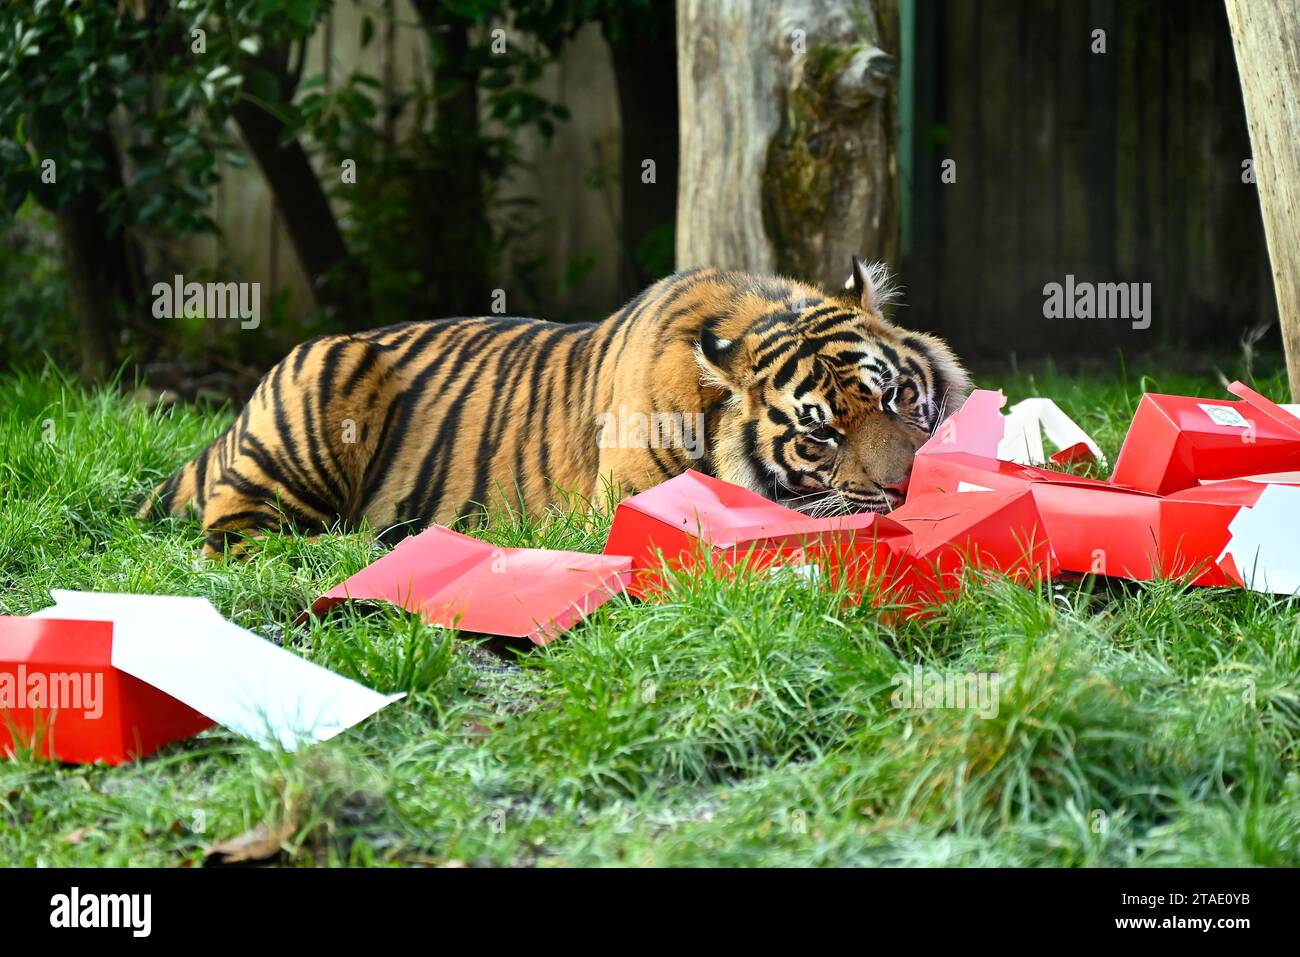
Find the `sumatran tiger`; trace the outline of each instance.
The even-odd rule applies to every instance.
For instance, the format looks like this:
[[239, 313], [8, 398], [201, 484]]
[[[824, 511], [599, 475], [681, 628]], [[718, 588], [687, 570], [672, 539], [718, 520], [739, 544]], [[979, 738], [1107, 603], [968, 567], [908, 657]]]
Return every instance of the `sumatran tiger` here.
[[892, 509], [918, 448], [969, 392], [970, 378], [944, 342], [931, 335], [904, 330], [884, 317], [895, 292], [886, 269], [854, 259], [845, 289], [832, 294], [790, 279], [703, 268], [687, 270], [652, 284], [602, 323], [568, 324], [495, 316], [408, 322], [368, 332], [322, 336], [297, 346], [265, 376], [230, 429], [154, 491], [140, 513], [198, 511], [208, 532], [204, 554], [218, 554], [242, 536], [287, 524], [317, 534], [337, 523], [367, 522], [391, 540], [432, 524], [477, 519], [494, 495], [534, 516], [576, 494], [591, 502], [609, 487], [627, 495], [694, 468], [813, 515]]

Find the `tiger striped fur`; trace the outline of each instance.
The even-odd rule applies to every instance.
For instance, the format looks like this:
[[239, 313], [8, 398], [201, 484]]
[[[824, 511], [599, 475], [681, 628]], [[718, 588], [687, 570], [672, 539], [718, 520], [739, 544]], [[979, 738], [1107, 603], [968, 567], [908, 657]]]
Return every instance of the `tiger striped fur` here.
[[[485, 317], [414, 321], [363, 333], [323, 336], [297, 346], [267, 374], [230, 428], [156, 490], [140, 515], [159, 509], [177, 515], [196, 508], [208, 532], [204, 553], [219, 554], [233, 538], [287, 524], [309, 532], [366, 521], [391, 540], [429, 525], [473, 518], [498, 496], [534, 515], [572, 494], [596, 500], [606, 484], [628, 495], [693, 467], [812, 514], [891, 509], [910, 470], [915, 451], [970, 390], [970, 378], [942, 340], [889, 323], [882, 313], [892, 293], [886, 271], [855, 260], [846, 290], [830, 294], [798, 281], [700, 267], [654, 283], [604, 322], [566, 325], [520, 318]], [[703, 424], [702, 452], [649, 440], [608, 441], [599, 424], [620, 410], [692, 417]]]

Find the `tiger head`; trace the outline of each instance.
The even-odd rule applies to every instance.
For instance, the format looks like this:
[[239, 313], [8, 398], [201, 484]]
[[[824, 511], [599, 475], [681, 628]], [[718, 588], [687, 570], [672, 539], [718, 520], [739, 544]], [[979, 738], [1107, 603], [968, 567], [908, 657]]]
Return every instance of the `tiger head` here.
[[695, 352], [704, 386], [720, 394], [709, 433], [711, 462], [716, 477], [750, 489], [811, 515], [890, 510], [900, 502], [917, 451], [944, 419], [958, 409], [971, 389], [970, 377], [945, 342], [931, 335], [908, 331], [885, 319], [884, 311], [897, 294], [884, 265], [867, 265], [853, 257], [851, 275], [842, 292], [830, 296], [811, 286], [783, 279], [754, 281], [740, 288], [702, 324]]

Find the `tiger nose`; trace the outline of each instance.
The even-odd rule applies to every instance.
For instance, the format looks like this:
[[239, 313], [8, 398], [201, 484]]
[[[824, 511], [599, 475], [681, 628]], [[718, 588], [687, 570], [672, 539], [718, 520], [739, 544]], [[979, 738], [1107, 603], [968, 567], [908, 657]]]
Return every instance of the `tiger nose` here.
[[912, 471], [910, 467], [901, 477], [882, 483], [882, 487], [887, 490], [902, 494], [906, 494], [910, 480], [910, 476]]
[[883, 483], [881, 487], [891, 508], [896, 508], [906, 500], [906, 495], [911, 473], [910, 470], [898, 479], [890, 482]]

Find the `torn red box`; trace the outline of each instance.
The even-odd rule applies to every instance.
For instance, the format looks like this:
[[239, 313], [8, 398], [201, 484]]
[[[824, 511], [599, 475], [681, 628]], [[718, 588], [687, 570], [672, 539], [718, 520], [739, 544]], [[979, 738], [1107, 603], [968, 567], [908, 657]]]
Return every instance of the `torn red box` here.
[[1211, 586], [1238, 586], [1244, 583], [1230, 556], [1223, 556], [1232, 541], [1232, 525], [1243, 509], [1253, 508], [1272, 485], [1300, 485], [1300, 475], [1287, 482], [1267, 483], [1248, 478], [1217, 481], [1178, 491], [1163, 499], [1162, 543], [1166, 566], [1175, 577], [1189, 576], [1193, 584]]
[[143, 681], [112, 666], [113, 628], [112, 622], [0, 616], [0, 755], [11, 757], [20, 749], [50, 760], [117, 765], [149, 755], [167, 743], [187, 738], [213, 725], [209, 718]]
[[859, 590], [888, 577], [897, 567], [909, 533], [890, 518], [874, 514], [813, 518], [783, 506], [749, 490], [690, 470], [623, 501], [617, 508], [604, 551], [608, 555], [631, 555], [634, 576], [628, 592], [641, 598], [663, 587], [663, 568], [691, 568], [706, 557], [722, 568], [742, 566], [759, 571], [780, 565], [822, 564], [829, 569], [831, 586], [843, 579]]
[[318, 615], [345, 601], [382, 601], [419, 614], [426, 622], [469, 632], [528, 639], [536, 644], [547, 644], [628, 586], [632, 563], [629, 557], [534, 549], [498, 547], [437, 525], [398, 544], [393, 550], [317, 599], [309, 611]]
[[[909, 484], [909, 496], [914, 493], [973, 491], [994, 488], [1017, 488], [1035, 482], [1110, 488], [1109, 483], [1000, 459], [998, 453], [1003, 441], [1007, 421], [1000, 411], [1007, 401], [1001, 391], [975, 390], [955, 413], [938, 426], [934, 434], [917, 452]], [[1051, 457], [1053, 461], [1061, 462], [1078, 456], [1080, 447], [1090, 457], [1092, 453], [1087, 443], [1078, 443]]]
[[1055, 560], [1062, 571], [1149, 580], [1155, 577], [1185, 577], [1199, 585], [1222, 585], [1233, 583], [1215, 561], [1228, 539], [1228, 524], [1241, 506], [1253, 502], [1259, 493], [1235, 484], [1216, 491], [1195, 489], [1168, 497], [1101, 481], [1003, 461], [993, 458], [1003, 423], [998, 411], [1004, 401], [1000, 393], [978, 391], [917, 454], [908, 497], [941, 491], [965, 494], [987, 489], [1005, 490], [1026, 489], [1032, 494]]
[[1240, 398], [1240, 402], [1148, 393], [1142, 397], [1109, 481], [1117, 485], [1164, 495], [1197, 485], [1202, 480], [1225, 479], [1266, 472], [1300, 469], [1300, 419], [1237, 381], [1228, 390]]
[[[1226, 525], [1239, 506], [1222, 502], [1180, 502], [1084, 480], [1060, 481], [1011, 477], [1006, 468], [985, 477], [984, 481], [1003, 493], [1014, 493], [1018, 488], [1032, 497], [1045, 540], [1049, 545], [1056, 570], [1081, 574], [1096, 574], [1147, 581], [1157, 577], [1181, 577], [1196, 571], [1196, 584], [1224, 584], [1209, 556], [1218, 555], [1226, 538]], [[963, 479], [961, 496], [989, 494], [971, 490], [975, 483]]]
[[989, 490], [942, 493], [909, 494], [907, 501], [888, 516], [912, 533], [906, 556], [924, 572], [929, 570], [933, 585], [929, 597], [936, 599], [956, 588], [965, 569], [995, 571], [1021, 581], [1035, 581], [1052, 576], [1059, 570], [1030, 486]]
[[1118, 577], [1142, 581], [1158, 578], [1184, 578], [1197, 585], [1230, 585], [1214, 561], [1227, 539], [1227, 525], [1240, 506], [1228, 500], [1183, 501], [1112, 488], [1081, 485], [1038, 483], [1031, 486], [1054, 554], [1062, 571]]
[[1080, 574], [1097, 574], [1148, 580], [1158, 573], [1161, 566], [1161, 503], [1158, 497], [1113, 488], [1101, 483], [1062, 483], [1034, 482], [1031, 489], [1060, 570]]
[[1290, 596], [1300, 595], [1300, 554], [1295, 545], [1300, 538], [1300, 487], [1292, 483], [1269, 483], [1261, 485], [1253, 503], [1239, 508], [1228, 527], [1228, 541], [1219, 556], [1218, 565], [1222, 572], [1235, 583], [1255, 591]]

